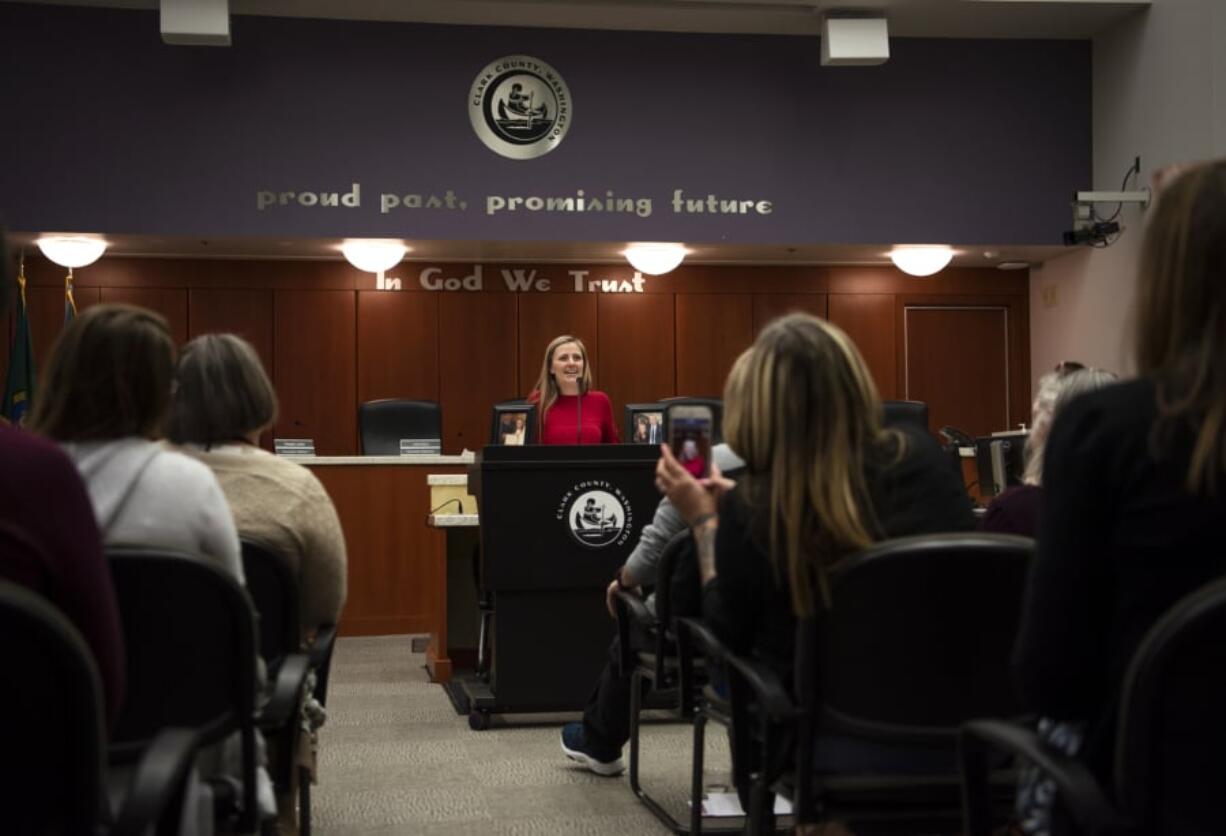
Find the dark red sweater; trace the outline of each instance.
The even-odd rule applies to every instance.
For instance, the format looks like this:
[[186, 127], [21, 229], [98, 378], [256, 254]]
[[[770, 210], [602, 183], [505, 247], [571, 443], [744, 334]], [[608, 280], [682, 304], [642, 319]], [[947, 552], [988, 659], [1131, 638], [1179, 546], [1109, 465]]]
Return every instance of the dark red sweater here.
[[[606, 394], [593, 389], [582, 396], [582, 428], [578, 430], [580, 396], [559, 396], [544, 417], [539, 443], [552, 445], [617, 443], [619, 438], [611, 404]], [[539, 395], [534, 391], [529, 400], [538, 401]]]
[[0, 425], [0, 521], [10, 527], [19, 540], [0, 552], [0, 576], [34, 591], [59, 608], [78, 629], [93, 652], [102, 681], [108, 721], [112, 726], [119, 712], [124, 688], [124, 648], [115, 592], [88, 494], [74, 464], [55, 444], [25, 432]]

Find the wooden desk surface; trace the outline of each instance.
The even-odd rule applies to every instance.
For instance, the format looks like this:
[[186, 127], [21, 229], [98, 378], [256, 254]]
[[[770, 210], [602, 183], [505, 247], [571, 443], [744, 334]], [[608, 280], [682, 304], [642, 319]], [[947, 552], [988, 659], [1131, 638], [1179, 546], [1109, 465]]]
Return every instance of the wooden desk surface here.
[[467, 462], [465, 456], [398, 457], [302, 457], [296, 460], [310, 468], [326, 489], [336, 507], [344, 531], [348, 557], [348, 598], [338, 626], [341, 635], [374, 635], [435, 632], [445, 612], [440, 600], [445, 593], [445, 533], [426, 524], [430, 497], [428, 474], [464, 474]]

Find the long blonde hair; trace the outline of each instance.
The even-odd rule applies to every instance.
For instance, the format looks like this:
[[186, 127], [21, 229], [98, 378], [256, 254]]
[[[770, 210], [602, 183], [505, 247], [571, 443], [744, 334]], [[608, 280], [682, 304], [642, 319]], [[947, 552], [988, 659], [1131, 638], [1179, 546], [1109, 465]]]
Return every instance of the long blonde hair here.
[[538, 420], [543, 428], [546, 415], [560, 396], [560, 391], [551, 371], [554, 354], [557, 348], [566, 343], [574, 343], [579, 347], [583, 360], [583, 372], [579, 380], [580, 396], [591, 390], [593, 382], [588, 355], [584, 343], [577, 337], [570, 335], [562, 335], [553, 339], [547, 346], [534, 392], [539, 399]]
[[777, 573], [787, 575], [793, 611], [801, 617], [814, 613], [816, 589], [825, 605], [829, 604], [828, 568], [842, 556], [865, 547], [882, 536], [871, 503], [866, 474], [869, 457], [893, 439], [898, 455], [902, 452], [903, 436], [882, 426], [882, 406], [877, 390], [856, 347], [839, 328], [807, 314], [791, 314], [766, 325], [754, 344], [738, 358], [726, 382], [724, 397], [724, 432], [729, 444], [747, 463], [744, 496], [757, 520], [769, 532], [769, 551]]
[[1192, 167], [1163, 190], [1149, 220], [1141, 252], [1136, 303], [1137, 344], [1136, 359], [1138, 373], [1156, 378], [1158, 418], [1149, 442], [1155, 455], [1163, 455], [1177, 426], [1189, 426], [1196, 435], [1186, 478], [1187, 489], [1194, 494], [1215, 496], [1220, 475], [1226, 468], [1226, 339], [1226, 159]]

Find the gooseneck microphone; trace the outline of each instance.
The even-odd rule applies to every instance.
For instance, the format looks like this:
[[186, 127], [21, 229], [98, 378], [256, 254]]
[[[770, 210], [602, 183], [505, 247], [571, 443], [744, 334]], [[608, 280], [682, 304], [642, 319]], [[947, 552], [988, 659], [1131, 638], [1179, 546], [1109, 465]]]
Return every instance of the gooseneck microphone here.
[[578, 384], [577, 416], [576, 443], [578, 445], [582, 444], [582, 405], [584, 394], [584, 390], [582, 376], [579, 377]]

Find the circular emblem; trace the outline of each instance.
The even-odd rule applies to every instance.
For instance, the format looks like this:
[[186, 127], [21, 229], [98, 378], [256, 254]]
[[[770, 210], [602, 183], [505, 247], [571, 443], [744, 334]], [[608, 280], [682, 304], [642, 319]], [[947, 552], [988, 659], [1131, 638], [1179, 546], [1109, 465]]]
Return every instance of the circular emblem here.
[[488, 148], [505, 157], [522, 160], [540, 157], [558, 146], [569, 129], [571, 118], [571, 102], [569, 89], [557, 71], [548, 64], [530, 56], [512, 55], [492, 61], [478, 74], [471, 87], [468, 105], [470, 120], [477, 135]]
[[613, 494], [603, 490], [590, 490], [577, 496], [570, 505], [566, 517], [572, 535], [583, 545], [594, 547], [606, 546], [618, 540], [626, 527], [626, 510], [621, 499]]

